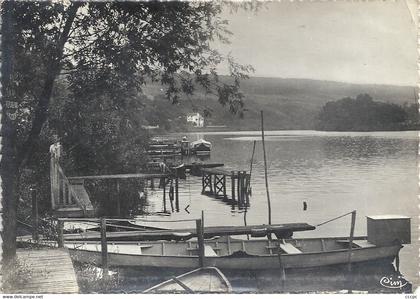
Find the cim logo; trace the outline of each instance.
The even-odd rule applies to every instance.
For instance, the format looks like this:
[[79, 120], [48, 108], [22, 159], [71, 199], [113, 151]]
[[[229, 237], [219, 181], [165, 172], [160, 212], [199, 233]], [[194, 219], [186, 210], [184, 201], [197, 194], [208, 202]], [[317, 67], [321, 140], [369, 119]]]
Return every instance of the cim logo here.
[[382, 277], [380, 280], [380, 284], [385, 287], [394, 289], [401, 288], [408, 284], [408, 280], [407, 282], [402, 276], [399, 275], [395, 277], [394, 276], [386, 277]]

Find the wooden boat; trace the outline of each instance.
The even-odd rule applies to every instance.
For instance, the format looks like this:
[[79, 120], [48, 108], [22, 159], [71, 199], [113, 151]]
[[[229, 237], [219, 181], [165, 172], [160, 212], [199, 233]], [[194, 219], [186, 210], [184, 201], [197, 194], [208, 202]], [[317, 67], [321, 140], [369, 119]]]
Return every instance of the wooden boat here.
[[[243, 240], [226, 237], [213, 240], [205, 240], [204, 244], [205, 252], [205, 265], [216, 267], [222, 270], [254, 270], [277, 269], [281, 266], [285, 269], [329, 266], [334, 265], [347, 264], [349, 256], [349, 238], [318, 238], [275, 240], [263, 240], [259, 239]], [[108, 242], [108, 262], [109, 266], [128, 267], [152, 267], [192, 269], [199, 267], [198, 245], [196, 241], [146, 241], [142, 242]], [[371, 243], [364, 237], [355, 238], [352, 244], [351, 261], [354, 263], [374, 261], [381, 261], [392, 262], [402, 248], [401, 244], [393, 244], [378, 246]], [[80, 262], [88, 262], [101, 265], [101, 246], [99, 241], [66, 241], [65, 244], [74, 260]]]
[[191, 145], [191, 151], [197, 155], [209, 155], [212, 147], [211, 143], [203, 139], [201, 139], [191, 142], [190, 147]]
[[[126, 267], [145, 267], [194, 269], [199, 267], [200, 259], [199, 253], [203, 252], [204, 265], [216, 267], [222, 270], [257, 270], [282, 269], [293, 269], [332, 266], [353, 263], [373, 262], [378, 263], [390, 263], [397, 257], [402, 245], [411, 243], [410, 224], [410, 218], [403, 216], [384, 215], [367, 217], [367, 229], [368, 235], [364, 237], [322, 238], [306, 238], [292, 239], [290, 234], [290, 227], [296, 228], [296, 224], [290, 225], [284, 224], [277, 240], [257, 239], [246, 240], [234, 239], [228, 235], [219, 238], [213, 235], [218, 232], [222, 235], [234, 231], [234, 227], [214, 228], [210, 234], [213, 238], [202, 241], [200, 249], [198, 241], [193, 240], [185, 241], [175, 241], [107, 242], [109, 266]], [[71, 241], [67, 239], [65, 245], [69, 250], [74, 261], [101, 264], [101, 244], [97, 241]], [[267, 234], [267, 230], [256, 230], [256, 236]], [[310, 225], [300, 224], [301, 229]], [[205, 235], [211, 228], [204, 228]], [[166, 234], [166, 230], [159, 232], [150, 232]], [[135, 232], [139, 234], [144, 232]]]
[[228, 280], [220, 270], [214, 267], [202, 267], [204, 268], [199, 268], [168, 280], [142, 292], [145, 293], [213, 293], [231, 293], [232, 288]]

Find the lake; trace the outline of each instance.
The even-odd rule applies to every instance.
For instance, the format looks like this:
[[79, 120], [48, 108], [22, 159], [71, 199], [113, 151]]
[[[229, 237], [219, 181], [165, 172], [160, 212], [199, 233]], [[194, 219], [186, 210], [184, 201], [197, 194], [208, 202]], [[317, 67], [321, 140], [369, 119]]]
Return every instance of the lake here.
[[[366, 215], [393, 214], [410, 216], [412, 228], [412, 244], [404, 246], [400, 253], [401, 264], [400, 269], [405, 278], [413, 284], [413, 288], [419, 285], [418, 268], [418, 223], [418, 170], [417, 166], [418, 132], [329, 132], [307, 131], [266, 131], [266, 146], [268, 165], [268, 175], [272, 212], [272, 223], [303, 222], [315, 225], [353, 210], [357, 211], [355, 235], [366, 235]], [[221, 162], [230, 167], [249, 171], [253, 142], [257, 140], [251, 181], [252, 193], [250, 200], [250, 207], [245, 210], [216, 199], [201, 194], [201, 177], [190, 176], [184, 181], [180, 181], [180, 211], [165, 217], [148, 216], [147, 219], [181, 220], [199, 218], [204, 210], [205, 226], [226, 225], [243, 225], [246, 217], [247, 224], [268, 224], [267, 200], [264, 177], [264, 164], [260, 132], [254, 131], [242, 132], [220, 132], [177, 134], [178, 137], [187, 136], [190, 141], [203, 138], [211, 142], [213, 146], [210, 158], [205, 162]], [[347, 216], [308, 232], [294, 233], [294, 237], [349, 236], [351, 217]], [[152, 213], [163, 211], [162, 190], [148, 190], [147, 212]], [[172, 228], [189, 226], [194, 227], [194, 222], [170, 223]], [[302, 209], [305, 201], [308, 209]], [[228, 195], [230, 189], [228, 182]]]

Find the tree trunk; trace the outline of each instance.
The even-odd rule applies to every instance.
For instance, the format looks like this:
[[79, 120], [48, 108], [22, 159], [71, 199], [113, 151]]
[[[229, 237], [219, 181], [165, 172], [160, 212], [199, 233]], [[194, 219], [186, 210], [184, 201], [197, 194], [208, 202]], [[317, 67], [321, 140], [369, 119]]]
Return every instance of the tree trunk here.
[[38, 104], [35, 110], [31, 129], [26, 140], [20, 148], [17, 155], [18, 166], [21, 167], [29, 160], [34, 148], [35, 143], [38, 138], [42, 128], [48, 117], [48, 109], [54, 86], [54, 83], [61, 70], [61, 62], [63, 55], [65, 45], [69, 37], [70, 32], [79, 7], [83, 5], [83, 2], [72, 2], [67, 11], [68, 16], [64, 25], [62, 33], [57, 42], [56, 54], [51, 59], [47, 69], [45, 82], [40, 96], [38, 100]]
[[12, 65], [14, 49], [14, 23], [12, 11], [14, 3], [13, 1], [3, 1], [2, 28], [2, 88], [3, 86], [1, 102], [3, 110], [1, 131], [2, 143], [2, 152], [0, 173], [2, 181], [3, 228], [3, 235], [2, 233], [3, 242], [2, 246], [3, 250], [3, 261], [5, 266], [14, 259], [16, 251], [16, 199], [17, 193], [15, 187], [17, 170], [15, 157], [16, 149], [16, 128], [14, 116], [16, 112], [15, 104], [17, 104], [13, 99], [10, 87], [10, 83], [12, 71]]
[[48, 113], [48, 108], [54, 85], [54, 81], [60, 72], [61, 68], [61, 62], [65, 44], [69, 38], [69, 33], [77, 13], [78, 8], [84, 3], [80, 2], [72, 2], [67, 11], [67, 18], [61, 35], [57, 41], [56, 55], [53, 56], [48, 67], [47, 76], [35, 111], [31, 129], [27, 138], [23, 144], [18, 150], [16, 147], [16, 127], [15, 120], [13, 116], [16, 111], [17, 103], [12, 94], [10, 88], [10, 83], [13, 65], [14, 31], [13, 11], [14, 0], [3, 1], [2, 43], [3, 47], [2, 58], [2, 95], [1, 102], [3, 110], [1, 134], [2, 138], [2, 148], [1, 171], [2, 185], [3, 221], [3, 262], [6, 264], [14, 259], [16, 252], [16, 213], [19, 191], [17, 187], [19, 182], [20, 172], [30, 157], [40, 133], [43, 125], [47, 119]]

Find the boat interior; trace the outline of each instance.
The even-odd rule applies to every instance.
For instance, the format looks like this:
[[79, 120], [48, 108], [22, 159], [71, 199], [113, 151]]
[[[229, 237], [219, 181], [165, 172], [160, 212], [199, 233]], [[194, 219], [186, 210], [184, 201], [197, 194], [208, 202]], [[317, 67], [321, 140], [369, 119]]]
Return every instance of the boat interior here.
[[[349, 238], [315, 238], [274, 240], [260, 239], [243, 240], [230, 237], [220, 237], [204, 241], [205, 256], [229, 256], [233, 254], [240, 254], [262, 256], [266, 256], [282, 254], [296, 254], [322, 252], [326, 252], [338, 250], [349, 249]], [[122, 254], [165, 256], [198, 256], [198, 244], [196, 240], [192, 240], [187, 242], [163, 241], [131, 242], [133, 241], [108, 242], [108, 252]], [[65, 246], [70, 249], [74, 249], [92, 251], [100, 251], [101, 247], [100, 242], [92, 241], [66, 241]], [[366, 237], [356, 237], [352, 243], [352, 248], [362, 248], [375, 247], [375, 245], [367, 241]]]

